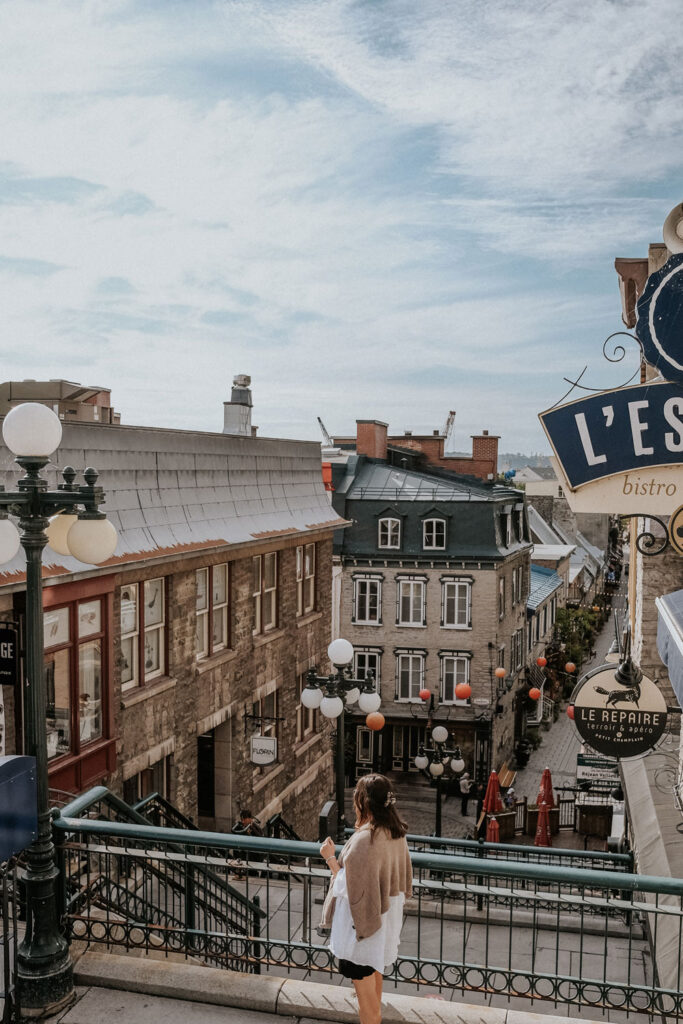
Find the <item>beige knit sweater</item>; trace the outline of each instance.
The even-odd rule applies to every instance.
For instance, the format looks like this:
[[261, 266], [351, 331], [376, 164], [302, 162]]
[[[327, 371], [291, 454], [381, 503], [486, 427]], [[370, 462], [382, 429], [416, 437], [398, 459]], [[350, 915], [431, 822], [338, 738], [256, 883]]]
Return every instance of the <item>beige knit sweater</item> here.
[[[339, 865], [345, 869], [348, 898], [354, 926], [359, 940], [369, 937], [381, 928], [381, 915], [389, 909], [391, 897], [404, 893], [407, 899], [412, 895], [412, 867], [406, 838], [393, 839], [387, 830], [364, 825], [348, 840], [338, 858]], [[321, 933], [328, 933], [331, 927], [335, 901], [331, 886], [324, 904], [320, 929]]]

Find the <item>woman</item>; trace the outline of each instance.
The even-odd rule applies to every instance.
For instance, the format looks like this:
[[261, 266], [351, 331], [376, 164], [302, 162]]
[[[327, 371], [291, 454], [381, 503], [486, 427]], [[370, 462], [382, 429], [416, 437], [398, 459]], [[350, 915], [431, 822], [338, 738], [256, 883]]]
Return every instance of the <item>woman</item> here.
[[385, 967], [396, 960], [402, 923], [404, 899], [412, 895], [412, 868], [406, 839], [407, 825], [399, 817], [395, 808], [395, 798], [388, 779], [378, 773], [361, 777], [354, 790], [355, 832], [336, 858], [334, 841], [328, 836], [319, 850], [332, 872], [332, 882], [323, 910], [321, 932], [330, 934], [330, 949], [338, 960], [340, 973], [353, 981], [358, 999], [360, 1024], [380, 1024], [382, 983]]

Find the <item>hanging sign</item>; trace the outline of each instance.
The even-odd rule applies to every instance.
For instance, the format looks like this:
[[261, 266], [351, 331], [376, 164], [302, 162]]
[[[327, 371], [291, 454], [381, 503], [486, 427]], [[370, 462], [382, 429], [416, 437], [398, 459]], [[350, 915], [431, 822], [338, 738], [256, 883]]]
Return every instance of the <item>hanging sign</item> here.
[[576, 781], [587, 781], [593, 783], [599, 783], [611, 785], [616, 785], [619, 781], [618, 761], [614, 758], [596, 754], [578, 753], [577, 758]]
[[0, 623], [0, 685], [16, 685], [18, 681], [19, 652], [18, 647], [18, 637], [16, 628], [5, 623]]
[[627, 685], [618, 681], [614, 664], [602, 666], [587, 675], [579, 684], [572, 698], [575, 725], [583, 741], [595, 752], [616, 758], [633, 757], [653, 749], [664, 733], [667, 725], [668, 711], [663, 695], [653, 681], [635, 671]]
[[267, 765], [273, 763], [277, 758], [277, 737], [266, 737], [259, 735], [255, 735], [251, 737], [251, 763], [258, 765]]
[[679, 251], [673, 254], [663, 267], [649, 276], [637, 305], [636, 335], [641, 344], [645, 360], [660, 371], [665, 380], [683, 382], [683, 254]]

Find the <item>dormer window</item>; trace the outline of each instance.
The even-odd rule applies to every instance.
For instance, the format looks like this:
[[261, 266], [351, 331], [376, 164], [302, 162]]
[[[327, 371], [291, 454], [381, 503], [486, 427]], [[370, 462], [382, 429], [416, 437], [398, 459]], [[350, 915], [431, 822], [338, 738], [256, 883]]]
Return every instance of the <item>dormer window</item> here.
[[446, 546], [446, 523], [444, 519], [432, 518], [423, 521], [423, 549], [428, 550], [444, 550]]
[[390, 549], [400, 549], [400, 544], [401, 524], [399, 519], [386, 517], [379, 520], [379, 535], [378, 544], [379, 548]]

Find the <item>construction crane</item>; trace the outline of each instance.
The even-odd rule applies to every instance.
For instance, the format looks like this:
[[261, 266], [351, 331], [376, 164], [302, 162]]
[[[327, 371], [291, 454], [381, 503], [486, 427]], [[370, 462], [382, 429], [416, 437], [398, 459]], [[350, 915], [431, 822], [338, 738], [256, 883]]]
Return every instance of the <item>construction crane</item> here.
[[449, 437], [455, 418], [456, 413], [454, 410], [450, 410], [443, 431], [443, 435], [445, 438], [445, 443], [444, 447], [446, 447]]
[[318, 422], [325, 441], [326, 445], [331, 448], [335, 447], [334, 443], [327, 430], [323, 422], [318, 415], [317, 420]]

